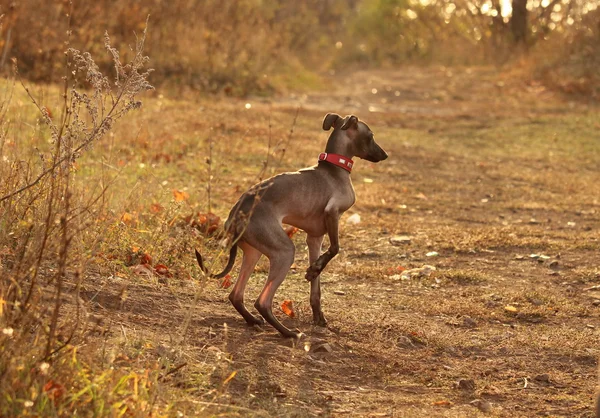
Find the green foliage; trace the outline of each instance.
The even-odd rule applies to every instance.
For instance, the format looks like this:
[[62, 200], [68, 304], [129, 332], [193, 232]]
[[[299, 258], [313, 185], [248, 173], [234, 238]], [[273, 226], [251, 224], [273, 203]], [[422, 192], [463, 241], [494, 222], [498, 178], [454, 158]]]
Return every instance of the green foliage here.
[[360, 3], [358, 12], [351, 24], [351, 35], [357, 48], [355, 59], [368, 61], [379, 65], [388, 62], [398, 62], [408, 57], [413, 53], [419, 56], [419, 44], [414, 40], [415, 31], [407, 13], [415, 13], [410, 9], [408, 0], [366, 0]]

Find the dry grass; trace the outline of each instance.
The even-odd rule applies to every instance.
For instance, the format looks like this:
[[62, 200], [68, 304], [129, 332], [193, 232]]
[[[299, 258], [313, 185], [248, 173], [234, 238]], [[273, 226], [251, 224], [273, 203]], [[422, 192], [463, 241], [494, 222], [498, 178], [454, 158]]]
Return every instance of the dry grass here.
[[[458, 74], [434, 68], [348, 74], [334, 91], [310, 93], [301, 104], [294, 100], [250, 100], [199, 99], [195, 102], [177, 100], [157, 91], [134, 117], [127, 120], [78, 164], [76, 179], [90, 189], [106, 184], [105, 209], [98, 221], [104, 238], [97, 249], [88, 249], [93, 264], [79, 291], [90, 319], [76, 348], [92, 365], [90, 380], [112, 367], [130, 376], [146, 376], [151, 392], [144, 396], [158, 411], [174, 415], [310, 416], [317, 415], [396, 416], [590, 416], [599, 351], [600, 290], [599, 227], [600, 195], [595, 164], [598, 159], [598, 109], [565, 102], [547, 92], [519, 84], [486, 69], [468, 69]], [[268, 174], [313, 164], [326, 139], [319, 122], [327, 110], [355, 114], [367, 121], [391, 158], [377, 166], [360, 160], [353, 175], [358, 200], [350, 213], [360, 213], [362, 221], [358, 226], [342, 223], [341, 252], [324, 273], [324, 309], [331, 326], [326, 330], [311, 327], [307, 285], [302, 275], [308, 262], [301, 232], [295, 236], [297, 265], [276, 295], [277, 302], [294, 299], [297, 318], [285, 320], [308, 335], [299, 343], [282, 339], [270, 328], [247, 328], [227, 301], [227, 291], [203, 279], [192, 258], [195, 245], [215, 259], [219, 251], [216, 240], [207, 240], [185, 217], [207, 210], [207, 153], [212, 142], [211, 183], [212, 211], [224, 217], [241, 192], [258, 179], [270, 135], [273, 144], [288, 137], [298, 105], [302, 106], [284, 159], [273, 158]], [[169, 268], [173, 277], [139, 274], [135, 266], [145, 253]], [[411, 268], [432, 264], [438, 269], [427, 279], [395, 280], [399, 267]], [[17, 91], [12, 111], [26, 124], [35, 126], [37, 117]], [[248, 302], [259, 293], [268, 266], [262, 261], [248, 287]], [[411, 244], [393, 247], [389, 242], [390, 235], [411, 235]], [[470, 403], [477, 399], [491, 403], [491, 412], [485, 413]], [[459, 379], [474, 379], [472, 391], [456, 388]], [[189, 198], [177, 202], [173, 190], [189, 193]], [[53, 87], [44, 87], [47, 99], [57, 96]], [[326, 342], [332, 352], [314, 350]], [[550, 257], [535, 260], [531, 253]]]

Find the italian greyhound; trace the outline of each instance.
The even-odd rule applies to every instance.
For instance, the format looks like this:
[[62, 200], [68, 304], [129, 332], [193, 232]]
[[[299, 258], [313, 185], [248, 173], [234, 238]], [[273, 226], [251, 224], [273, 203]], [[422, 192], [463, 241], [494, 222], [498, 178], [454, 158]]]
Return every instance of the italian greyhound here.
[[[304, 277], [311, 283], [310, 300], [314, 323], [320, 326], [327, 326], [321, 307], [320, 273], [339, 250], [338, 228], [340, 216], [355, 203], [355, 194], [350, 175], [353, 164], [352, 157], [358, 157], [374, 163], [384, 160], [389, 156], [375, 141], [371, 129], [354, 115], [343, 117], [330, 113], [325, 116], [322, 127], [326, 131], [333, 130], [329, 137], [324, 153], [320, 153], [317, 165], [294, 172], [276, 175], [252, 187], [242, 195], [231, 211], [225, 225], [226, 234], [233, 244], [229, 254], [229, 260], [223, 272], [209, 275], [216, 278], [223, 278], [233, 267], [238, 247], [242, 249], [243, 255], [239, 276], [229, 296], [231, 303], [250, 325], [263, 325], [263, 318], [285, 337], [299, 338], [303, 333], [292, 331], [279, 322], [272, 312], [274, 294], [285, 278], [294, 261], [295, 246], [282, 227], [282, 223], [294, 226], [306, 232], [310, 264]], [[262, 317], [253, 316], [244, 305], [244, 291], [249, 278], [262, 254], [266, 255], [270, 263], [269, 273], [264, 287], [254, 306]], [[326, 233], [329, 238], [330, 245], [327, 251], [321, 254], [322, 241]], [[200, 253], [196, 249], [196, 258], [202, 270], [207, 273]]]

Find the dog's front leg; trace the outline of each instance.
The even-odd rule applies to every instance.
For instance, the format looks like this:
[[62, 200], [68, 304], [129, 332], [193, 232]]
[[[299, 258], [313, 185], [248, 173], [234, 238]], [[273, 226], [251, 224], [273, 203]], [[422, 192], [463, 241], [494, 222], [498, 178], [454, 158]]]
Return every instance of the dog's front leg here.
[[339, 251], [339, 239], [338, 235], [340, 214], [337, 208], [326, 208], [325, 213], [325, 220], [328, 237], [329, 237], [330, 245], [327, 251], [325, 252], [314, 262], [310, 266], [307, 270], [305, 277], [307, 280], [312, 282], [322, 271], [333, 257], [337, 255]]
[[[311, 288], [310, 291], [310, 303], [313, 313], [313, 321], [315, 325], [326, 326], [327, 323], [323, 314], [321, 307], [320, 275], [317, 275], [310, 283]], [[317, 260], [321, 254], [321, 247], [324, 236], [312, 236], [308, 235], [306, 240], [309, 253], [309, 262], [311, 264]]]

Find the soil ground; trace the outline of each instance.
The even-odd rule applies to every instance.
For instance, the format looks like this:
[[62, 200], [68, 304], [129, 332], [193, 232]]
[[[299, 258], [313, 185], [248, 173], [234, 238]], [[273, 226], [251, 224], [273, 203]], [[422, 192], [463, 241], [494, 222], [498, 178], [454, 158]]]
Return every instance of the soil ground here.
[[[193, 280], [160, 280], [134, 275], [110, 275], [102, 265], [85, 283], [82, 297], [104, 331], [89, 330], [89, 342], [104, 339], [115, 364], [161, 358], [171, 372], [163, 378], [161, 400], [169, 404], [174, 415], [278, 416], [463, 417], [591, 416], [600, 350], [600, 125], [598, 108], [561, 98], [537, 84], [488, 69], [412, 68], [347, 74], [331, 78], [330, 89], [271, 100], [200, 99], [193, 101], [154, 98], [144, 103], [142, 138], [146, 134], [148, 147], [159, 155], [153, 176], [187, 184], [192, 208], [205, 204], [204, 148], [194, 145], [212, 129], [215, 142], [212, 210], [223, 219], [241, 192], [256, 180], [270, 138], [287, 138], [297, 107], [301, 107], [284, 158], [269, 165], [268, 174], [312, 165], [327, 140], [320, 123], [325, 113], [354, 114], [367, 122], [391, 157], [378, 165], [358, 160], [352, 175], [358, 202], [341, 218], [341, 251], [322, 275], [323, 305], [328, 328], [312, 327], [308, 300], [309, 284], [303, 279], [308, 260], [302, 231], [293, 237], [297, 247], [295, 267], [277, 293], [275, 310], [288, 326], [299, 328], [306, 336], [299, 341], [283, 339], [270, 326], [249, 328], [234, 310], [217, 281], [204, 281], [196, 267], [191, 267]], [[249, 307], [260, 291], [269, 265], [262, 259], [246, 290]], [[428, 265], [436, 268], [429, 276], [404, 278], [401, 271]], [[178, 147], [183, 155], [176, 163], [159, 157], [160, 147]], [[278, 309], [283, 300], [293, 300], [296, 318], [288, 318]], [[217, 258], [217, 245], [206, 242], [202, 250], [209, 259]], [[193, 249], [189, 247], [182, 263], [193, 266]], [[354, 214], [360, 215], [360, 223], [346, 222]]]

